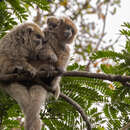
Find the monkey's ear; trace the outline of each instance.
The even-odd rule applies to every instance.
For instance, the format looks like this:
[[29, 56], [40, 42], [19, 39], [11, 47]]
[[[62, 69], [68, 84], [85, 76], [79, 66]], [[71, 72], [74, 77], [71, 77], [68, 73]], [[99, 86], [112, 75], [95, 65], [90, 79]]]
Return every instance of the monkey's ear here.
[[47, 25], [51, 20], [51, 17], [48, 17], [46, 21]]
[[29, 26], [26, 28], [26, 32], [29, 34], [33, 32], [33, 27], [32, 26]]
[[65, 22], [64, 18], [62, 18], [59, 20], [59, 24], [63, 24]]
[[53, 16], [51, 16], [47, 18], [46, 23], [49, 24], [47, 23], [53, 22], [57, 20], [57, 18]]

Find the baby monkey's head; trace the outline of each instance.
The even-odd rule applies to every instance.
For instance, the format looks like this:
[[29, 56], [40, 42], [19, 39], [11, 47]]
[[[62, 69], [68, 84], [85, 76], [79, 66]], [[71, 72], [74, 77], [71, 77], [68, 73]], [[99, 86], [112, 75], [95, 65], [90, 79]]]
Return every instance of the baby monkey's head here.
[[75, 25], [71, 19], [66, 17], [57, 18], [53, 16], [52, 16], [48, 18], [47, 21], [48, 29], [55, 34], [55, 35], [58, 39], [59, 40], [62, 42], [66, 43], [67, 44], [72, 43], [72, 42], [74, 39], [77, 33], [77, 29]]

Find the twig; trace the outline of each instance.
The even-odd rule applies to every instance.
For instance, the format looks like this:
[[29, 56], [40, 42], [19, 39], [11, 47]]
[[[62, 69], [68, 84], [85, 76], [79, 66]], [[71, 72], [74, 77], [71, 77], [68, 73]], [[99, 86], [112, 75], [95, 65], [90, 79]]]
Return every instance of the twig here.
[[[109, 3], [107, 3], [106, 8], [106, 9], [103, 21], [103, 26], [101, 36], [97, 42], [95, 49], [94, 48], [93, 52], [96, 52], [98, 49], [105, 35], [106, 19], [108, 11]], [[89, 66], [91, 65], [92, 61], [90, 59], [88, 63], [86, 66], [86, 70], [89, 70]]]
[[106, 24], [106, 19], [108, 11], [109, 4], [107, 2], [105, 14], [104, 17], [105, 15], [103, 22], [103, 26], [101, 36], [98, 41], [95, 49], [94, 48], [94, 52], [97, 51], [97, 50], [99, 47], [104, 36]]
[[61, 92], [60, 97], [61, 97], [74, 107], [81, 115], [84, 121], [86, 122], [87, 130], [91, 130], [91, 124], [89, 122], [88, 118], [85, 113], [84, 111], [79, 104], [78, 104], [73, 100], [64, 94], [62, 93]]
[[129, 123], [119, 130], [128, 130], [126, 129], [130, 128], [130, 121]]

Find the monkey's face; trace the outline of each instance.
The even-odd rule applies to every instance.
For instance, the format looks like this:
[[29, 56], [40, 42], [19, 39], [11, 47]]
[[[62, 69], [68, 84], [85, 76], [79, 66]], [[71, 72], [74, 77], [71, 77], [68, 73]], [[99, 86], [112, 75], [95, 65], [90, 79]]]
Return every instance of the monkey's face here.
[[[68, 42], [66, 43], [71, 43], [72, 40], [73, 42], [74, 34], [74, 30], [72, 26], [66, 23], [62, 20], [61, 21], [61, 22], [59, 26], [59, 34], [62, 34], [62, 37], [61, 37], [63, 41]], [[61, 28], [61, 29], [60, 30], [60, 28]]]
[[48, 28], [51, 32], [52, 31], [59, 25], [59, 19], [53, 16], [52, 16], [48, 18], [47, 21]]
[[34, 26], [31, 26], [26, 29], [28, 36], [26, 37], [30, 38], [27, 40], [30, 42], [29, 46], [30, 44], [29, 48], [33, 50], [41, 49], [43, 46], [42, 44], [44, 43], [44, 33], [39, 29]]
[[53, 31], [58, 39], [58, 40], [63, 41], [61, 42], [67, 44], [72, 43], [72, 40], [73, 42], [75, 36], [77, 32], [77, 29], [75, 25], [70, 19], [65, 17], [58, 19], [55, 17], [50, 17], [47, 22], [49, 30]]

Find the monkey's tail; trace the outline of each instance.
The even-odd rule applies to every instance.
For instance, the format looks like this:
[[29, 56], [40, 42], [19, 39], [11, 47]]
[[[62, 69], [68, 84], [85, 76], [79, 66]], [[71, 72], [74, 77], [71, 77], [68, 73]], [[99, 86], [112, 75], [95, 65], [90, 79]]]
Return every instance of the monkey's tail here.
[[39, 85], [35, 85], [31, 87], [29, 91], [30, 97], [30, 103], [28, 107], [27, 108], [25, 115], [25, 130], [41, 130], [42, 123], [40, 119], [39, 113], [40, 113], [41, 106], [44, 102], [45, 103], [47, 95], [47, 91], [41, 86]]

